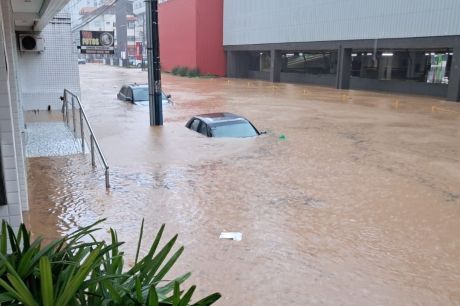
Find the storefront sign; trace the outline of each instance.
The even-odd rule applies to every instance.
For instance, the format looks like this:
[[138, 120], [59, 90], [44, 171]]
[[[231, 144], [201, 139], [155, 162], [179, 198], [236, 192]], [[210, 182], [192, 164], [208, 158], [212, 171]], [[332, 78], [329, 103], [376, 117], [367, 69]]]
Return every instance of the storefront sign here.
[[114, 31], [80, 31], [80, 48], [82, 54], [114, 54]]

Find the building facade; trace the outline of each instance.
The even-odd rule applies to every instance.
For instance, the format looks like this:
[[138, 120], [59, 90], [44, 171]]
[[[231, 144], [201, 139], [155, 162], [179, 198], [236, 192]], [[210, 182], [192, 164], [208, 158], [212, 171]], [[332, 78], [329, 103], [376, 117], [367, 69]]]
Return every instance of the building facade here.
[[[60, 108], [61, 104], [59, 98], [65, 87], [79, 92], [79, 81], [77, 59], [71, 37], [70, 18], [69, 14], [57, 14], [67, 4], [68, 0], [54, 0], [46, 1], [40, 0], [24, 1], [2, 0], [0, 4], [0, 219], [8, 221], [14, 228], [18, 228], [23, 219], [22, 212], [28, 209], [28, 202], [24, 138], [25, 133], [24, 110], [33, 109]], [[25, 34], [37, 37], [36, 43], [43, 39], [44, 46], [29, 45], [33, 50], [26, 50], [20, 37]]]
[[175, 67], [184, 66], [190, 69], [198, 68], [202, 74], [212, 74], [224, 76], [226, 72], [225, 55], [223, 47], [223, 0], [170, 0], [159, 5], [159, 28], [160, 44], [161, 64], [162, 70], [170, 71]]
[[456, 0], [406, 0], [369, 1], [361, 0], [350, 1], [334, 0], [326, 1], [304, 0], [224, 0], [224, 47], [227, 54], [227, 72], [229, 77], [255, 78], [277, 82], [292, 82], [334, 86], [339, 89], [362, 89], [392, 91], [436, 96], [456, 101], [460, 99], [460, 2]]

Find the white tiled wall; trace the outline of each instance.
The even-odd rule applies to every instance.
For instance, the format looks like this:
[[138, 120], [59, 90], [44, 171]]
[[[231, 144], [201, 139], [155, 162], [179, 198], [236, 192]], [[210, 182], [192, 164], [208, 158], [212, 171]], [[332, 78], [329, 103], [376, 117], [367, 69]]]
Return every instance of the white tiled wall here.
[[15, 34], [13, 30], [14, 24], [13, 13], [8, 1], [3, 2], [3, 12], [9, 12], [9, 14], [4, 14], [3, 18], [6, 30], [5, 33], [6, 48], [5, 49], [9, 65], [8, 73], [9, 77], [10, 92], [13, 120], [14, 135], [16, 150], [16, 156], [18, 171], [18, 177], [20, 189], [20, 195], [21, 205], [23, 210], [28, 210], [27, 181], [25, 165], [25, 148], [23, 144], [24, 118], [22, 108], [22, 97], [19, 85], [19, 80], [17, 58], [18, 56], [16, 42], [17, 42]]
[[18, 101], [13, 101], [12, 96], [16, 98], [17, 88], [15, 84], [15, 80], [9, 72], [14, 66], [12, 62], [8, 57], [7, 50], [14, 49], [11, 44], [12, 28], [7, 16], [10, 12], [9, 1], [2, 1], [0, 7], [0, 105], [0, 141], [2, 165], [3, 168], [8, 205], [0, 207], [0, 219], [6, 219], [16, 230], [22, 221], [22, 212], [20, 192], [21, 188], [19, 182], [18, 159], [16, 144], [16, 137], [13, 110], [16, 109], [16, 118], [17, 116], [17, 105], [12, 105]]
[[50, 105], [54, 109], [60, 109], [62, 104], [59, 98], [63, 93], [63, 89], [66, 88], [80, 95], [78, 60], [78, 55], [75, 51], [76, 47], [73, 42], [70, 25], [70, 15], [65, 13], [59, 13], [45, 28], [40, 34], [44, 39], [45, 48], [44, 52], [39, 53], [19, 52], [19, 65], [21, 77], [21, 83], [23, 103], [24, 110], [45, 109]]
[[1, 165], [3, 169], [8, 205], [0, 207], [0, 219], [6, 219], [16, 230], [22, 221], [22, 211], [28, 209], [27, 181], [25, 165], [23, 138], [24, 121], [23, 110], [38, 109], [45, 109], [50, 105], [55, 109], [60, 109], [61, 105], [59, 98], [62, 94], [64, 87], [80, 95], [77, 55], [74, 49], [70, 27], [70, 20], [66, 14], [59, 14], [40, 34], [45, 40], [45, 50], [41, 53], [26, 53], [18, 52], [10, 1], [1, 1], [0, 2], [0, 131]]

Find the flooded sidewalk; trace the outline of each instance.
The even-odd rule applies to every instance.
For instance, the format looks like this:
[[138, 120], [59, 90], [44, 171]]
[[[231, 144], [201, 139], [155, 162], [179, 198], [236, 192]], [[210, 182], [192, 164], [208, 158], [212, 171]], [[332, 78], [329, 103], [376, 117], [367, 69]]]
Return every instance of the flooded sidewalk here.
[[[145, 234], [153, 236], [162, 223], [166, 223], [166, 236], [177, 233], [186, 250], [175, 271], [192, 271], [192, 282], [198, 285], [198, 295], [218, 291], [224, 296], [217, 305], [460, 305], [460, 104], [445, 102], [432, 98], [357, 91], [341, 91], [322, 87], [219, 78], [194, 79], [163, 75], [163, 90], [172, 96], [175, 105], [164, 106], [164, 127], [149, 127], [148, 107], [116, 100], [116, 95], [122, 84], [147, 82], [147, 72], [93, 64], [80, 66], [83, 105], [111, 169], [111, 189], [106, 192], [102, 171], [92, 170], [85, 155], [28, 158], [30, 210], [27, 216], [33, 232], [49, 238], [68, 233], [101, 218], [108, 218], [105, 226], [117, 229], [128, 257], [133, 259], [141, 220], [145, 218]], [[249, 139], [219, 139], [207, 138], [183, 127], [193, 114], [227, 111], [247, 117], [258, 129], [268, 131], [266, 135]], [[221, 232], [242, 232], [242, 241], [219, 240]]]

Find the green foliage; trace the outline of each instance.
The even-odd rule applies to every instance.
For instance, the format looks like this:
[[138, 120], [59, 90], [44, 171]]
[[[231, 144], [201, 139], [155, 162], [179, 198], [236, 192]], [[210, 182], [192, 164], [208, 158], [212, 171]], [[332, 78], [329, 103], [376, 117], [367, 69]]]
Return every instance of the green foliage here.
[[200, 76], [200, 72], [198, 68], [194, 68], [194, 69], [189, 70], [187, 74], [188, 77], [196, 77]]
[[197, 68], [189, 69], [188, 67], [182, 66], [175, 66], [171, 71], [172, 74], [174, 75], [178, 75], [183, 77], [187, 76], [188, 77], [197, 77], [201, 76], [200, 70]]
[[178, 72], [180, 67], [178, 66], [177, 66], [175, 67], [171, 70], [172, 75], [173, 74], [174, 75], [178, 75]]
[[185, 67], [179, 67], [177, 73], [179, 75], [183, 77], [187, 75], [188, 73], [189, 68], [188, 70], [188, 68], [184, 66]]
[[54, 241], [42, 247], [42, 238], [31, 241], [31, 235], [22, 223], [17, 234], [4, 220], [2, 223], [0, 241], [0, 305], [57, 306], [76, 305], [89, 306], [144, 305], [148, 306], [157, 305], [161, 306], [170, 305], [184, 306], [189, 305], [202, 306], [211, 305], [220, 298], [220, 294], [215, 293], [193, 304], [189, 304], [196, 287], [192, 286], [185, 292], [180, 290], [180, 285], [192, 275], [187, 273], [169, 281], [164, 280], [165, 275], [169, 272], [184, 250], [183, 246], [173, 252], [173, 247], [177, 239], [177, 234], [160, 249], [159, 245], [165, 228], [163, 224], [148, 252], [143, 258], [139, 259], [140, 250], [143, 233], [143, 221], [141, 228], [134, 266], [125, 272], [124, 265], [124, 255], [119, 248], [123, 243], [118, 241], [116, 232], [110, 228], [111, 238], [110, 243], [96, 240], [92, 234], [98, 230], [97, 226], [102, 220], [89, 226], [84, 227], [69, 235]]

